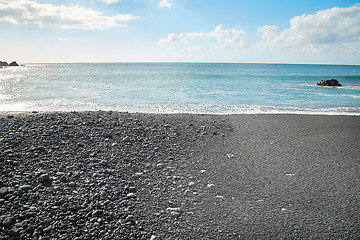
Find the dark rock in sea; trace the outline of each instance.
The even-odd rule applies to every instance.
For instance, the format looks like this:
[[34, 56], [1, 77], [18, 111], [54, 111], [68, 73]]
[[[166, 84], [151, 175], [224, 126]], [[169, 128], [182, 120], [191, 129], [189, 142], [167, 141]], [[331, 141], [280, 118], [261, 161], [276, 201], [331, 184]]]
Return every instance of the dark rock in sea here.
[[15, 62], [17, 61], [14, 61], [10, 63], [9, 66], [20, 66]]
[[329, 80], [322, 80], [317, 83], [317, 85], [324, 86], [343, 86], [335, 79], [331, 79]]
[[4, 61], [0, 61], [0, 66], [8, 66], [8, 63], [6, 61], [2, 62]]

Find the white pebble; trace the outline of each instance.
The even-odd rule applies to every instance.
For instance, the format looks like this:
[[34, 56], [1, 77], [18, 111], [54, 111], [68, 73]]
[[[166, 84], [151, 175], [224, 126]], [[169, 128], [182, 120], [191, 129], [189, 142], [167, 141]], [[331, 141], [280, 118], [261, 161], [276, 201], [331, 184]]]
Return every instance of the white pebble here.
[[137, 196], [133, 193], [128, 193], [127, 196], [127, 198], [134, 198]]
[[196, 183], [194, 182], [190, 182], [189, 181], [188, 186], [192, 187], [196, 185]]

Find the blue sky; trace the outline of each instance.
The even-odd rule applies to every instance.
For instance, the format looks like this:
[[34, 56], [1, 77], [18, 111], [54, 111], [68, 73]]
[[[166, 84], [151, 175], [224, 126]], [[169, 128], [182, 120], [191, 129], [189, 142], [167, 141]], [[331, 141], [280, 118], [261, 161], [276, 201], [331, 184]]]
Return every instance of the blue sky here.
[[134, 61], [239, 62], [360, 64], [360, 5], [358, 1], [344, 0], [304, 0], [300, 1], [288, 0], [171, 0], [68, 0], [0, 0], [0, 31], [1, 35], [0, 60], [12, 61], [16, 60], [23, 63], [38, 62], [119, 62]]

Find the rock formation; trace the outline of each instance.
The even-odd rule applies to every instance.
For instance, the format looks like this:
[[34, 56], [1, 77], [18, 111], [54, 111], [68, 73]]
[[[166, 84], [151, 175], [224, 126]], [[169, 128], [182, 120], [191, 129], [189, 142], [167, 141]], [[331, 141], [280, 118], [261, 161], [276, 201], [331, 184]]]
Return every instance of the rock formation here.
[[10, 63], [9, 66], [20, 66], [15, 62], [17, 61], [14, 61]]
[[343, 86], [335, 79], [331, 79], [329, 80], [322, 80], [317, 83], [317, 85], [324, 86]]
[[19, 66], [19, 63], [18, 65], [16, 61], [14, 61], [9, 64], [5, 61], [0, 61], [0, 67], [6, 66], [4, 67], [11, 66]]

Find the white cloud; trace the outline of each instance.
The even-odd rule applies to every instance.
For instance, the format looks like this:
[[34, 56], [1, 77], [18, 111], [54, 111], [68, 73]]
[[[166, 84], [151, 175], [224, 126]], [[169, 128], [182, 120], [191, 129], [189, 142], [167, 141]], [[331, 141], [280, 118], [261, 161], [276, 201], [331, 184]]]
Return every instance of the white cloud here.
[[119, 2], [122, 0], [100, 0], [103, 2], [107, 4], [110, 4]]
[[36, 24], [41, 27], [48, 26], [60, 27], [64, 29], [103, 29], [111, 27], [123, 27], [127, 26], [119, 23], [119, 22], [132, 20], [140, 17], [129, 14], [120, 14], [113, 16], [104, 16], [102, 12], [76, 5], [67, 6], [63, 5], [58, 6], [51, 4], [42, 4], [29, 0], [0, 0], [0, 21], [4, 21], [15, 24]]
[[[217, 25], [213, 31], [206, 33], [202, 32], [196, 33], [184, 33], [178, 34], [170, 33], [167, 38], [163, 38], [159, 40], [158, 45], [174, 45], [180, 42], [184, 43], [188, 43], [199, 40], [208, 40], [211, 46], [219, 47], [223, 48], [224, 47], [229, 47], [244, 48], [246, 42], [247, 36], [245, 32], [238, 26], [232, 29], [223, 29], [222, 25]], [[214, 41], [218, 44], [212, 45], [211, 41]]]
[[303, 15], [294, 17], [290, 21], [290, 27], [281, 31], [281, 32], [277, 34], [278, 26], [264, 26], [258, 29], [262, 36], [262, 40], [256, 45], [261, 48], [283, 48], [303, 46], [309, 47], [313, 50], [322, 51], [328, 49], [330, 45], [337, 44], [341, 46], [354, 48], [355, 45], [360, 51], [360, 6], [358, 5], [346, 8], [335, 8], [319, 11], [314, 14]]
[[158, 7], [162, 7], [173, 8], [173, 5], [171, 0], [160, 0], [158, 3]]

